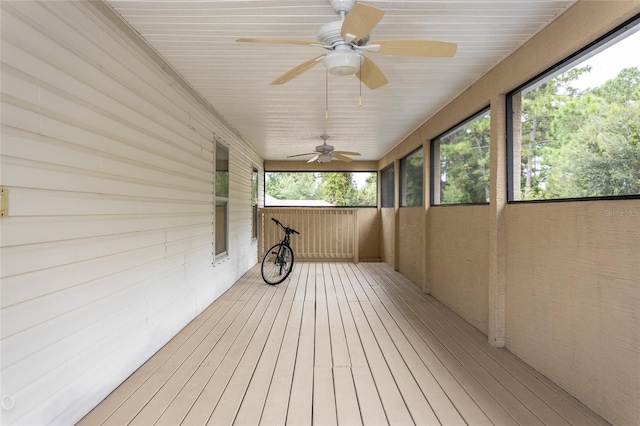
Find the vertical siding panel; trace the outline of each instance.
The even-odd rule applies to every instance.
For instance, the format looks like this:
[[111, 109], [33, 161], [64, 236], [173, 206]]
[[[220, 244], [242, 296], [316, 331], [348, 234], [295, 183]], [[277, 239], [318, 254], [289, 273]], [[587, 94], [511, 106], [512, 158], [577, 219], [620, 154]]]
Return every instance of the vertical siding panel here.
[[[2, 2], [2, 131], [1, 179], [11, 196], [9, 216], [1, 219], [2, 293], [1, 303], [2, 375], [3, 396], [10, 396], [16, 404], [2, 413], [2, 424], [74, 424], [257, 261], [256, 245], [251, 243], [251, 167], [255, 163], [262, 172], [262, 159], [215, 114], [155, 63], [138, 40], [89, 2]], [[230, 178], [228, 256], [216, 263], [213, 258], [213, 148], [214, 134], [230, 146]]]

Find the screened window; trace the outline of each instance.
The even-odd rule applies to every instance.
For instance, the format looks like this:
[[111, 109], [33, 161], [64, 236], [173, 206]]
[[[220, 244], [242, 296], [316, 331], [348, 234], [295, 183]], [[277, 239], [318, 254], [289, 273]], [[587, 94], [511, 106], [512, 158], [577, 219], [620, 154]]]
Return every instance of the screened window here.
[[394, 207], [394, 198], [395, 194], [394, 185], [394, 165], [389, 166], [381, 171], [381, 207]]
[[220, 256], [226, 254], [228, 250], [228, 218], [229, 184], [229, 151], [227, 147], [221, 143], [217, 141], [215, 156], [215, 249], [214, 247], [215, 256]]
[[251, 184], [251, 195], [252, 217], [252, 239], [257, 239], [258, 233], [258, 171], [255, 167], [252, 169]]
[[265, 206], [298, 206], [321, 207], [377, 207], [377, 172], [266, 172], [265, 177]]
[[509, 201], [567, 199], [619, 196], [636, 196], [640, 194], [640, 55], [630, 53], [640, 51], [640, 18], [635, 20], [608, 35], [567, 60], [557, 65], [507, 96], [509, 165]]
[[423, 153], [423, 148], [419, 149], [400, 160], [400, 206], [419, 206], [423, 205], [423, 166], [424, 162]]
[[432, 153], [432, 204], [468, 204], [487, 203], [489, 199], [489, 188], [490, 184], [489, 173], [490, 133], [490, 111], [486, 109], [461, 123], [433, 140], [431, 145]]

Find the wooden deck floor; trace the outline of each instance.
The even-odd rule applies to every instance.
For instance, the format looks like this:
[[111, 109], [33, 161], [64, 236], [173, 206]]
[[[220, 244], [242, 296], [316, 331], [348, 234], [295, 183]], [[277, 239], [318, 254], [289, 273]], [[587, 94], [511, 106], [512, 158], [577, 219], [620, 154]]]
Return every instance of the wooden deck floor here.
[[172, 340], [81, 421], [80, 425], [286, 425], [384, 425], [464, 425], [606, 425], [605, 421], [507, 351], [490, 348], [484, 335], [429, 296], [422, 295], [412, 283], [385, 264], [365, 263], [302, 263], [296, 265], [291, 279], [277, 286], [266, 285], [261, 280], [259, 268], [255, 267]]

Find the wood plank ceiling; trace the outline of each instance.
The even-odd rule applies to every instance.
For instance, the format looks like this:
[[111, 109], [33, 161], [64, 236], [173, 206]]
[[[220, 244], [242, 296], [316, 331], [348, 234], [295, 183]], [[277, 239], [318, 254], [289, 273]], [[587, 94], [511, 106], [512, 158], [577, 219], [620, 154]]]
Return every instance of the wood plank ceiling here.
[[[368, 1], [364, 3], [384, 9], [385, 15], [371, 34], [371, 40], [406, 39], [426, 39], [458, 43], [458, 50], [455, 58], [416, 58], [366, 53], [387, 75], [389, 84], [373, 91], [361, 85], [355, 76], [329, 76], [327, 84], [325, 67], [319, 65], [283, 85], [275, 86], [269, 84], [288, 70], [325, 52], [317, 46], [235, 43], [239, 37], [284, 38], [314, 41], [321, 25], [339, 19], [333, 11], [328, 0], [288, 0], [130, 1], [108, 0], [109, 4], [198, 92], [250, 142], [264, 159], [280, 160], [291, 154], [312, 151], [321, 141], [319, 136], [326, 132], [337, 150], [360, 151], [362, 160], [377, 160], [470, 85], [572, 5], [575, 1], [530, 0]], [[325, 119], [325, 108], [328, 104], [329, 118]], [[362, 90], [362, 106], [358, 105]]]

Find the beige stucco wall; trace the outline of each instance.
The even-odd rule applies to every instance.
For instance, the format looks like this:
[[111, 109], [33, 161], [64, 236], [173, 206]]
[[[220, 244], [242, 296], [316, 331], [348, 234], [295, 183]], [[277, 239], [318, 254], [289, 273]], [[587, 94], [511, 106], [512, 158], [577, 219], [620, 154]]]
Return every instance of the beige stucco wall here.
[[397, 269], [423, 289], [426, 285], [425, 272], [425, 212], [424, 207], [403, 207], [399, 209], [399, 227], [398, 231], [399, 245], [398, 262]]
[[362, 208], [357, 210], [359, 250], [359, 261], [378, 261], [381, 259], [380, 248], [380, 219], [379, 210], [375, 208]]
[[[487, 217], [474, 209], [483, 207], [428, 208], [424, 220], [429, 226], [425, 234], [409, 232], [426, 209], [399, 209], [398, 241], [384, 237], [384, 245], [397, 242], [401, 271], [418, 283], [426, 270], [426, 288], [480, 329], [486, 328], [495, 345], [503, 341], [508, 349], [542, 372], [612, 423], [618, 425], [640, 425], [640, 209], [640, 200], [590, 201], [514, 204], [503, 206], [505, 181], [504, 161], [492, 162], [492, 203], [487, 210]], [[640, 12], [640, 1], [580, 1], [436, 114], [383, 157], [377, 167], [382, 169], [490, 103], [495, 124], [492, 158], [500, 160], [504, 154], [504, 95]], [[470, 227], [469, 232], [478, 232], [474, 239], [482, 240], [480, 223], [486, 219], [486, 267], [481, 266], [482, 247], [464, 247], [465, 238], [457, 227]], [[448, 251], [461, 250], [478, 262], [456, 262], [438, 250], [443, 247]], [[488, 320], [484, 326], [481, 317], [488, 304]], [[476, 269], [488, 280], [469, 275]], [[415, 266], [426, 261], [424, 272]], [[468, 295], [478, 294], [475, 305]], [[455, 235], [455, 241], [446, 239], [446, 235]], [[466, 222], [463, 216], [468, 216], [473, 223]], [[458, 279], [468, 281], [457, 286]]]
[[639, 424], [640, 372], [640, 200], [508, 205], [507, 235], [506, 308], [507, 348], [563, 387], [572, 391], [577, 398], [616, 424]]
[[396, 212], [394, 208], [380, 208], [380, 248], [382, 260], [395, 268], [395, 222]]
[[427, 259], [427, 276], [431, 294], [486, 334], [487, 330], [488, 306], [487, 290], [488, 278], [488, 241], [489, 207], [485, 205], [478, 206], [449, 206], [431, 207], [428, 211], [429, 219]]

